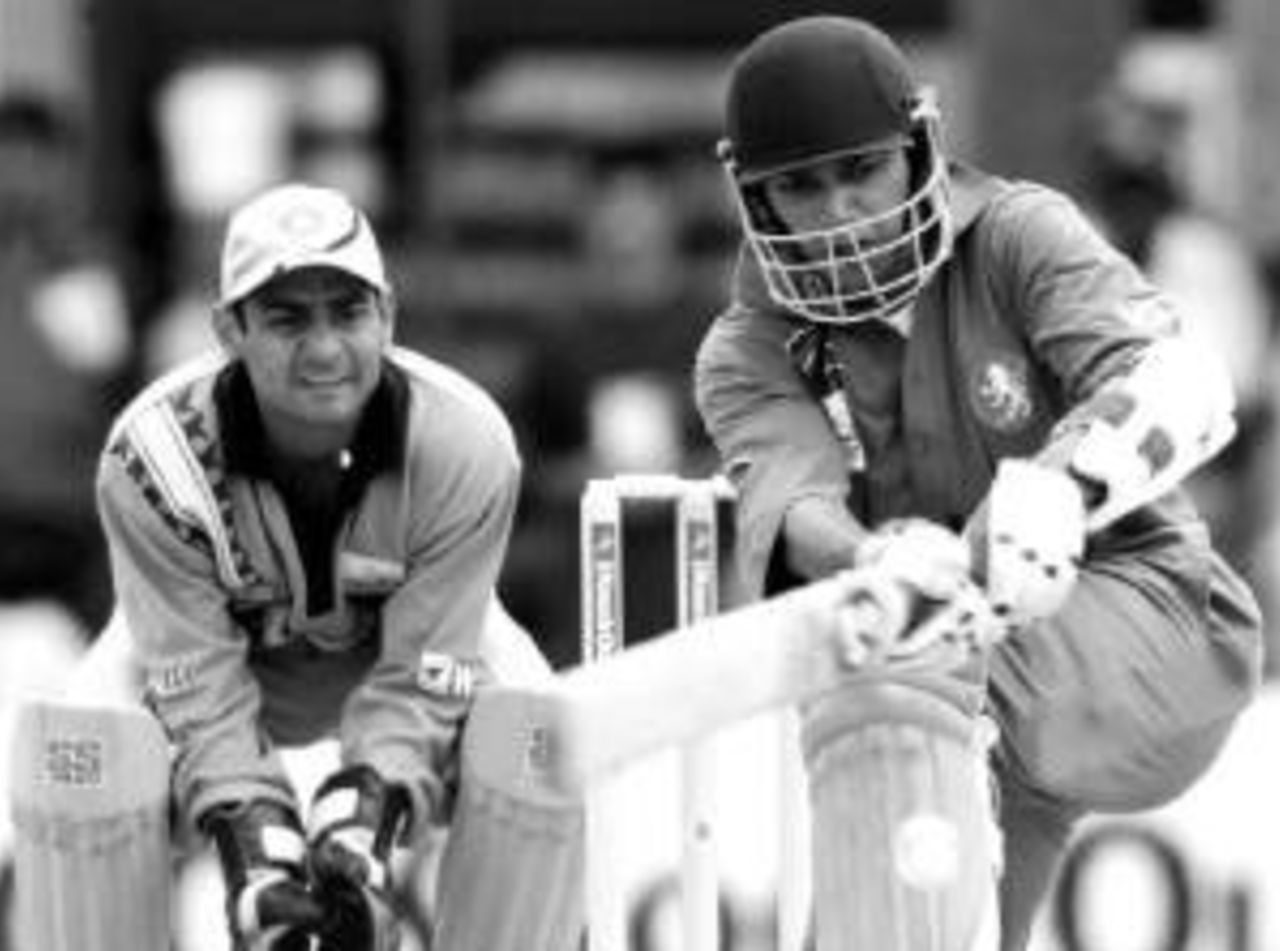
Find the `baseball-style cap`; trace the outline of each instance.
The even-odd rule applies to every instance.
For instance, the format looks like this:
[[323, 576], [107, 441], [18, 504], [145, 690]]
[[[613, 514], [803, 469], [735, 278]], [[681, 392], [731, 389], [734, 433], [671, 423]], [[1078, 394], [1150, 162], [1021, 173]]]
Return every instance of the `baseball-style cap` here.
[[342, 193], [332, 189], [296, 183], [277, 186], [251, 199], [233, 213], [228, 225], [221, 258], [219, 302], [224, 307], [238, 302], [278, 276], [304, 267], [323, 266], [335, 268], [357, 277], [382, 292], [388, 291], [382, 256], [367, 217]]

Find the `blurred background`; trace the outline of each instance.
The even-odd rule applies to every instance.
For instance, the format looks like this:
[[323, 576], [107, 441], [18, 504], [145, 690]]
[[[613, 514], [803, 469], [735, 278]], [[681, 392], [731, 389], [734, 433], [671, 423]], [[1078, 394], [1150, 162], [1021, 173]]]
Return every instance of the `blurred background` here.
[[1280, 267], [1280, 72], [1271, 53], [1280, 30], [1280, 9], [1254, 0], [833, 0], [814, 2], [505, 0], [0, 0], [0, 194], [9, 340], [0, 359], [0, 429], [25, 450], [0, 461], [0, 530], [25, 541], [0, 553], [0, 592], [47, 588], [93, 631], [107, 603], [86, 481], [110, 411], [141, 383], [209, 342], [208, 315], [225, 212], [264, 185], [294, 176], [348, 189], [377, 219], [402, 300], [401, 340], [454, 363], [491, 389], [516, 423], [529, 467], [523, 512], [503, 585], [514, 614], [536, 631], [558, 666], [577, 660], [577, 601], [552, 582], [576, 573], [576, 503], [584, 477], [637, 469], [703, 475], [714, 466], [689, 401], [689, 367], [699, 336], [722, 303], [737, 237], [715, 152], [724, 69], [731, 54], [761, 30], [788, 16], [834, 9], [869, 17], [900, 36], [941, 94], [950, 151], [1008, 175], [1033, 177], [1073, 191], [1120, 243], [1184, 300], [1196, 326], [1226, 350], [1237, 379], [1245, 433], [1201, 490], [1224, 545], [1259, 584], [1270, 585], [1272, 502], [1263, 472], [1272, 399], [1271, 338]]
[[[1280, 375], [1274, 334], [1280, 299], [1280, 7], [1274, 0], [697, 0], [0, 0], [0, 438], [0, 601], [8, 612], [0, 621], [1, 677], [29, 682], [52, 677], [102, 625], [111, 602], [91, 494], [93, 464], [112, 414], [139, 385], [206, 344], [223, 216], [248, 194], [286, 177], [346, 188], [375, 217], [401, 297], [401, 341], [452, 362], [491, 390], [515, 422], [528, 465], [523, 507], [502, 584], [504, 598], [559, 667], [578, 661], [577, 502], [585, 478], [633, 470], [709, 475], [715, 464], [691, 409], [689, 373], [698, 338], [723, 302], [737, 238], [715, 151], [725, 64], [736, 49], [782, 18], [821, 11], [864, 15], [899, 36], [940, 91], [949, 150], [1005, 175], [1033, 177], [1074, 193], [1114, 239], [1184, 301], [1195, 329], [1228, 355], [1240, 399], [1241, 437], [1194, 485], [1222, 546], [1273, 609], [1280, 584], [1280, 528], [1273, 421]], [[1197, 947], [1251, 951], [1250, 936], [1208, 930]]]

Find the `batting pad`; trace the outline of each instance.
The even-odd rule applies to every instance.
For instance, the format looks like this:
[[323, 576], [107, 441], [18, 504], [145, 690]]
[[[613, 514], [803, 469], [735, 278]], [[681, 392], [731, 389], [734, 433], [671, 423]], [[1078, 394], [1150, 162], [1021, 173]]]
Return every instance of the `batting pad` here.
[[169, 772], [167, 745], [159, 724], [141, 707], [88, 707], [35, 699], [20, 708], [13, 741], [12, 800], [15, 842], [16, 925], [20, 951], [166, 951], [170, 947]]
[[851, 948], [876, 948], [882, 951], [995, 951], [998, 945], [997, 885], [1000, 847], [988, 780], [987, 747], [982, 723], [919, 688], [875, 681], [843, 687], [814, 702], [805, 712], [802, 739], [812, 798], [814, 923], [817, 951], [846, 951]]
[[460, 785], [439, 873], [437, 889], [437, 922], [431, 948], [437, 951], [577, 951], [584, 926], [584, 809], [581, 801], [570, 797], [514, 795], [486, 785], [470, 767], [464, 752]]

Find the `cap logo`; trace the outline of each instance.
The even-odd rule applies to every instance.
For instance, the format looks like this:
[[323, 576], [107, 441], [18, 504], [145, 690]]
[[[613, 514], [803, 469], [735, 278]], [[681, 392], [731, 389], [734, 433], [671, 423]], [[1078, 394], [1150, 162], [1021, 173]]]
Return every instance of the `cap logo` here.
[[352, 240], [357, 236], [360, 225], [359, 216], [353, 212], [348, 226], [331, 239], [325, 240], [337, 223], [314, 207], [296, 207], [284, 210], [278, 222], [279, 231], [292, 242], [307, 244], [316, 250], [333, 250]]
[[381, 288], [385, 282], [380, 255], [368, 225], [360, 211], [337, 192], [302, 186], [283, 186], [241, 209], [231, 223], [224, 252], [222, 291], [223, 300], [238, 299], [274, 276], [312, 263], [334, 266]]
[[314, 208], [296, 207], [285, 210], [279, 221], [279, 226], [282, 231], [292, 236], [302, 237], [317, 231], [324, 219]]

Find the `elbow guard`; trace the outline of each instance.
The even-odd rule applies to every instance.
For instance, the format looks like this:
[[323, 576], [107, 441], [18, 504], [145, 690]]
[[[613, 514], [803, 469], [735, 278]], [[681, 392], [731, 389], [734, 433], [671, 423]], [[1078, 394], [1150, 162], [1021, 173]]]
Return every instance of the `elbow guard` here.
[[1065, 423], [1058, 438], [1071, 444], [1067, 454], [1067, 470], [1085, 486], [1090, 502], [1086, 526], [1095, 532], [1167, 492], [1220, 451], [1235, 434], [1234, 397], [1227, 370], [1216, 357], [1180, 338], [1155, 342], [1129, 372], [1111, 382]]

